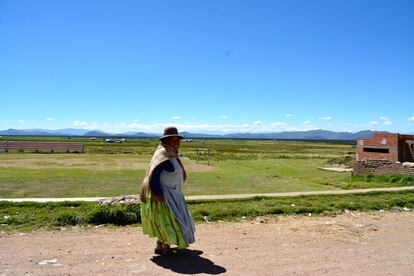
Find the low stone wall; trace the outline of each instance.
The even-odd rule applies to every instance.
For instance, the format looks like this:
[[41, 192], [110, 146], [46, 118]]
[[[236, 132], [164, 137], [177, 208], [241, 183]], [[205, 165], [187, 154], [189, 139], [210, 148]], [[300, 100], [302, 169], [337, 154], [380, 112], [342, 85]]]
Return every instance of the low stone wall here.
[[354, 161], [353, 167], [353, 171], [352, 175], [366, 175], [370, 173], [378, 175], [385, 175], [398, 174], [405, 175], [414, 176], [414, 163], [408, 162], [403, 163], [399, 162], [393, 162], [385, 160], [364, 160], [360, 161]]

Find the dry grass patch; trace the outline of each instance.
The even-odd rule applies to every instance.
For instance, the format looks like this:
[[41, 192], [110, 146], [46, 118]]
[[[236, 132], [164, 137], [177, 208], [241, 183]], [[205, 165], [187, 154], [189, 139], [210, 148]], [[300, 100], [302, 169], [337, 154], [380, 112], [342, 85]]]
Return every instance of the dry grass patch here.
[[209, 172], [214, 171], [215, 168], [213, 166], [204, 164], [195, 164], [185, 163], [184, 166], [185, 166], [185, 170], [189, 172]]
[[97, 158], [97, 156], [81, 155], [74, 156], [62, 155], [44, 155], [40, 154], [36, 155], [34, 154], [29, 156], [27, 155], [20, 159], [18, 155], [15, 155], [16, 159], [2, 159], [0, 163], [0, 167], [5, 168], [15, 168], [38, 169], [50, 169], [67, 168], [91, 170], [139, 170], [146, 169], [149, 161], [134, 157], [125, 157], [121, 158], [114, 156], [103, 155]]
[[[0, 168], [15, 168], [38, 169], [55, 169], [64, 168], [92, 170], [146, 170], [151, 158], [145, 159], [139, 156], [111, 155], [80, 155], [56, 154], [33, 154], [27, 155], [15, 154], [13, 159], [11, 158], [1, 158]], [[210, 172], [214, 170], [213, 166], [205, 164], [198, 164], [187, 161], [185, 165], [186, 170], [190, 172]]]

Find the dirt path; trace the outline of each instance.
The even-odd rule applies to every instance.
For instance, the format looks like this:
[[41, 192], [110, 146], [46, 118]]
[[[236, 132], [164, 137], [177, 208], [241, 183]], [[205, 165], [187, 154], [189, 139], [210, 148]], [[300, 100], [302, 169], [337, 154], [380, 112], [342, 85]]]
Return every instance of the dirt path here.
[[197, 242], [188, 249], [177, 253], [171, 257], [161, 257], [153, 254], [154, 241], [141, 233], [139, 228], [131, 227], [113, 229], [95, 228], [87, 230], [77, 229], [64, 230], [57, 232], [37, 232], [25, 234], [0, 234], [0, 275], [69, 275], [136, 275], [213, 274], [242, 275], [378, 275], [414, 275], [414, 212], [390, 213], [365, 213], [350, 212], [335, 216], [311, 217], [304, 216], [268, 217], [237, 223], [197, 224]]
[[[303, 192], [286, 192], [272, 193], [250, 194], [238, 194], [216, 195], [205, 195], [185, 196], [186, 200], [198, 200], [221, 199], [236, 199], [249, 198], [261, 196], [276, 197], [286, 197], [290, 196], [311, 195], [334, 194], [343, 194], [362, 193], [366, 193], [376, 191], [395, 191], [414, 190], [414, 186], [406, 186], [404, 187], [375, 188], [362, 189], [344, 190], [313, 191]], [[99, 197], [87, 197], [82, 198], [78, 197], [79, 198], [0, 198], [0, 201], [21, 202], [27, 201], [40, 202], [51, 202], [74, 201], [98, 201], [111, 198]], [[132, 195], [126, 197], [135, 197], [137, 203], [139, 200], [137, 196]]]
[[348, 190], [335, 190], [319, 191], [297, 192], [285, 192], [273, 193], [251, 194], [240, 194], [218, 195], [210, 195], [190, 196], [186, 196], [186, 200], [194, 200], [215, 199], [227, 199], [246, 198], [250, 198], [259, 196], [278, 197], [298, 196], [303, 195], [312, 195], [335, 194], [346, 194], [361, 193], [365, 193], [377, 191], [395, 191], [414, 190], [414, 186], [406, 186], [404, 187], [400, 187], [378, 188], [356, 189]]

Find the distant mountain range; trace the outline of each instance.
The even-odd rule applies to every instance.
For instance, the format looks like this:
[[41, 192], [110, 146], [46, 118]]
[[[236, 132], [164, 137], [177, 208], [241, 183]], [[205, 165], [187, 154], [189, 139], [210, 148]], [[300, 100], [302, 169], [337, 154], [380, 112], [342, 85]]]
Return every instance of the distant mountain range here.
[[[374, 131], [369, 130], [365, 130], [353, 133], [349, 132], [337, 132], [325, 130], [311, 130], [309, 131], [289, 131], [269, 133], [237, 133], [220, 135], [218, 134], [206, 134], [183, 132], [182, 135], [186, 138], [213, 138], [236, 139], [289, 139], [312, 140], [354, 140], [358, 138], [369, 138], [373, 136]], [[120, 133], [109, 133], [98, 130], [90, 130], [69, 128], [67, 129], [54, 130], [40, 129], [31, 129], [19, 130], [15, 129], [1, 130], [0, 135], [21, 136], [73, 136], [96, 137], [119, 137], [142, 138], [150, 138], [159, 137], [162, 135], [158, 133], [130, 132]]]

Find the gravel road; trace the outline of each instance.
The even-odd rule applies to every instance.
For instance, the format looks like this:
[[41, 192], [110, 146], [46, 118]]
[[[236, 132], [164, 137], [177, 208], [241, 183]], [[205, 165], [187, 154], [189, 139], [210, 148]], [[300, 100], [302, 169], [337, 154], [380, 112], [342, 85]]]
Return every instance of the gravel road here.
[[334, 216], [290, 216], [264, 217], [233, 223], [221, 222], [197, 224], [197, 242], [188, 249], [176, 252], [173, 256], [167, 257], [156, 256], [153, 252], [155, 241], [142, 234], [139, 227], [129, 227], [113, 228], [103, 227], [62, 229], [61, 231], [47, 232], [18, 233], [10, 234], [2, 232], [0, 236], [0, 275], [167, 275], [188, 274], [215, 275], [219, 274], [236, 275], [414, 275], [414, 212], [375, 212], [368, 213], [348, 212]]

